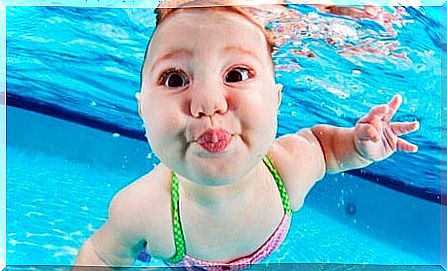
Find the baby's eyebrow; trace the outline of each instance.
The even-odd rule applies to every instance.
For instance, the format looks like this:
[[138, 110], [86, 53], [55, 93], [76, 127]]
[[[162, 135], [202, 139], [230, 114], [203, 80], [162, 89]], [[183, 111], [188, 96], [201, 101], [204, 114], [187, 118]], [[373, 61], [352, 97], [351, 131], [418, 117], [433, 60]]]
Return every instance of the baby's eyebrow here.
[[258, 62], [262, 63], [262, 62], [258, 56], [250, 50], [245, 48], [241, 46], [227, 46], [222, 49], [222, 53], [234, 52], [242, 54], [248, 55], [255, 58]]
[[185, 49], [173, 49], [175, 50], [170, 50], [166, 53], [161, 56], [154, 61], [149, 70], [151, 73], [153, 70], [157, 65], [160, 62], [171, 59], [181, 57], [187, 57], [191, 58], [193, 54], [192, 51]]

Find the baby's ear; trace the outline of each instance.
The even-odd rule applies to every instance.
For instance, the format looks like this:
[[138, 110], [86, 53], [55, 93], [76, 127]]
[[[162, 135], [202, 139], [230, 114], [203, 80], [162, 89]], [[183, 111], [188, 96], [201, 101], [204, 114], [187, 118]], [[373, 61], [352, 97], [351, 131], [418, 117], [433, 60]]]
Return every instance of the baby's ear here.
[[138, 107], [138, 111], [140, 118], [142, 118], [141, 103], [141, 99], [140, 101], [141, 97], [140, 99], [141, 94], [140, 92], [136, 92], [135, 95], [135, 97], [137, 101]]
[[281, 104], [282, 98], [282, 93], [283, 85], [278, 83], [279, 84], [275, 84], [276, 89], [278, 97], [278, 108]]

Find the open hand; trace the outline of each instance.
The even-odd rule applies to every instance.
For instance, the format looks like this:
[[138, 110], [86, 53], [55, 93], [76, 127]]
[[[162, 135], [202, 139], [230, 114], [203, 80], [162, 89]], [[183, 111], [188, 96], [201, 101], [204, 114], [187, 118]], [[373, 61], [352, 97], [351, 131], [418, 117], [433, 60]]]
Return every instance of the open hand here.
[[393, 154], [397, 149], [406, 152], [416, 152], [418, 149], [417, 145], [411, 143], [399, 137], [398, 136], [410, 133], [419, 129], [419, 121], [407, 122], [396, 122], [392, 123], [391, 120], [402, 103], [402, 97], [399, 95], [395, 95], [388, 104], [373, 107], [368, 114], [361, 118], [356, 124], [354, 131], [354, 139], [357, 150], [363, 158], [373, 161], [378, 161], [386, 159]]

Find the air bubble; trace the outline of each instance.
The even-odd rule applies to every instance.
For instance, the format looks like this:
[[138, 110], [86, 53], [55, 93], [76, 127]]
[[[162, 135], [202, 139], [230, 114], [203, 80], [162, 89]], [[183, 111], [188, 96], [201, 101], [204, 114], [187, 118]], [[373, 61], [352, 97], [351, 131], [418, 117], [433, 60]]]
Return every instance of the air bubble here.
[[361, 71], [357, 69], [353, 69], [352, 72], [352, 74], [357, 75], [361, 74]]

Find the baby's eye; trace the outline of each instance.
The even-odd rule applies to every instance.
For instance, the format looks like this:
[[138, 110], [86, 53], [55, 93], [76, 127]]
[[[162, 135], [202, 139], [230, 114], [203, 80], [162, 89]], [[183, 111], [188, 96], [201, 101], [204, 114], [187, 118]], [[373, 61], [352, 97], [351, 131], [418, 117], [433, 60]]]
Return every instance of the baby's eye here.
[[225, 81], [229, 83], [233, 83], [247, 80], [248, 79], [253, 77], [254, 75], [254, 71], [243, 67], [239, 67], [231, 69], [225, 76]]
[[187, 76], [184, 73], [177, 69], [172, 69], [170, 70], [169, 70], [164, 73], [163, 74], [160, 79], [160, 84], [162, 84], [169, 88], [176, 88], [183, 87], [189, 84], [189, 80]]

